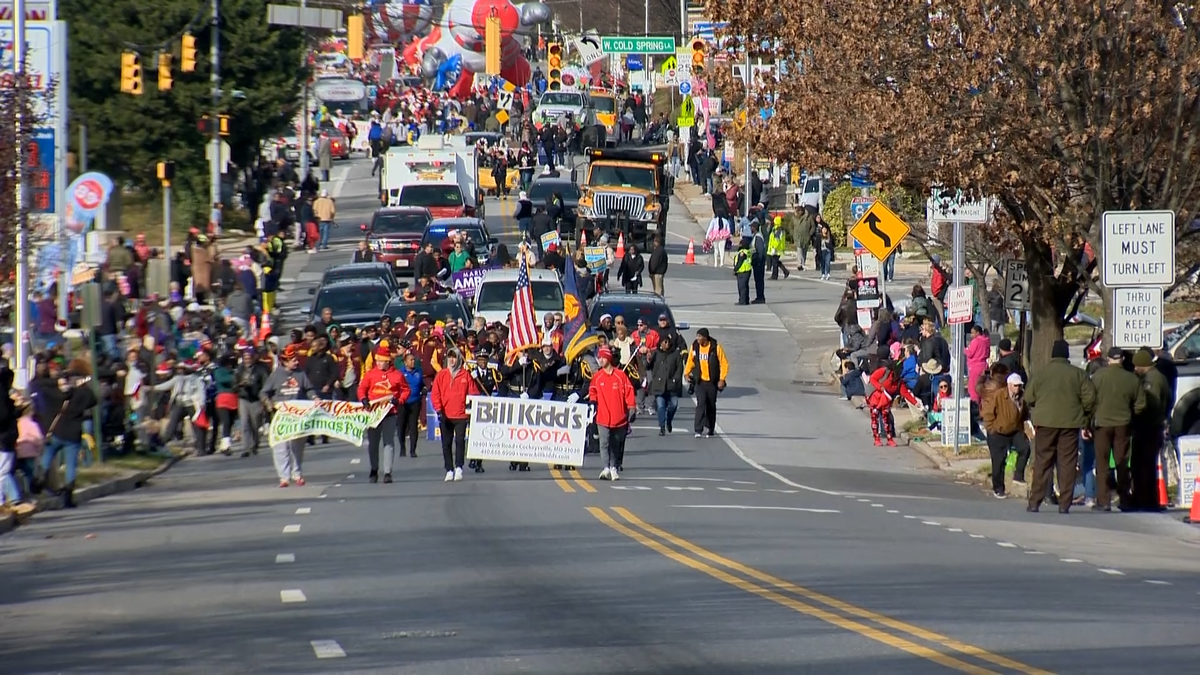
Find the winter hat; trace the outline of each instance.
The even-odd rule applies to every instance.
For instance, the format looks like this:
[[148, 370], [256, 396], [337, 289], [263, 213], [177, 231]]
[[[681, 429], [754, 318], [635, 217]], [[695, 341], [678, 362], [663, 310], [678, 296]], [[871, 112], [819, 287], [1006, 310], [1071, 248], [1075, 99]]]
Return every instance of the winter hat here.
[[1057, 340], [1052, 344], [1051, 354], [1051, 358], [1058, 358], [1069, 359], [1069, 344], [1064, 340]]
[[611, 349], [607, 347], [603, 347], [598, 350], [597, 354], [597, 358], [605, 359], [612, 362], [613, 358], [613, 353]]
[[1133, 357], [1133, 365], [1136, 367], [1151, 367], [1153, 364], [1153, 356], [1150, 351], [1142, 349], [1136, 352]]

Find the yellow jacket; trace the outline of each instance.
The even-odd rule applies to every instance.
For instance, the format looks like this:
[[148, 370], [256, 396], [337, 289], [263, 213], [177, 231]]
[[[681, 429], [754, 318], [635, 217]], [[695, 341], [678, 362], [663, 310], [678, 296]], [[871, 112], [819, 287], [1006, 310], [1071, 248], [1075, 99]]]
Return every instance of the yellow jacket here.
[[333, 199], [326, 197], [320, 197], [313, 202], [313, 213], [315, 218], [321, 222], [334, 221], [336, 214], [336, 208]]
[[[711, 338], [708, 346], [700, 346], [698, 342], [694, 342], [688, 353], [684, 374], [685, 379], [698, 382], [705, 381], [714, 383], [728, 378], [729, 362], [721, 345]], [[711, 357], [714, 352], [719, 365], [716, 378], [712, 378]]]

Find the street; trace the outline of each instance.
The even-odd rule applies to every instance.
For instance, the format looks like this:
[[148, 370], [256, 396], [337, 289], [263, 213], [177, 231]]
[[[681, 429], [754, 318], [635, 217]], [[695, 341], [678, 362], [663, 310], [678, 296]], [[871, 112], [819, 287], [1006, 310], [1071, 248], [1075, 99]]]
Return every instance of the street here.
[[[3, 673], [853, 673], [1086, 673], [1193, 672], [1200, 652], [1189, 612], [1200, 609], [1200, 533], [1163, 515], [1027, 513], [1021, 500], [996, 501], [975, 487], [950, 481], [912, 449], [872, 447], [868, 417], [837, 397], [816, 366], [839, 341], [832, 319], [842, 284], [821, 282], [812, 271], [766, 285], [768, 304], [737, 308], [733, 275], [697, 253], [699, 266], [681, 265], [690, 238], [700, 247], [702, 231], [677, 201], [671, 211], [666, 296], [678, 321], [709, 328], [731, 359], [729, 386], [719, 399], [716, 437], [693, 439], [691, 400], [681, 405], [671, 436], [659, 437], [654, 419], [637, 419], [619, 483], [596, 481], [598, 470], [511, 472], [498, 463], [457, 483], [443, 483], [440, 446], [422, 440], [419, 458], [398, 458], [394, 484], [367, 484], [365, 450], [338, 443], [308, 447], [305, 487], [276, 488], [268, 452], [248, 459], [217, 457], [186, 460], [142, 490], [50, 513], [0, 539], [0, 604], [5, 617], [0, 662]], [[298, 325], [324, 268], [348, 260], [377, 202], [369, 160], [336, 163], [329, 189], [339, 208], [332, 252], [290, 255], [279, 303], [288, 327]], [[515, 241], [514, 198], [487, 203], [489, 229], [511, 247]]]

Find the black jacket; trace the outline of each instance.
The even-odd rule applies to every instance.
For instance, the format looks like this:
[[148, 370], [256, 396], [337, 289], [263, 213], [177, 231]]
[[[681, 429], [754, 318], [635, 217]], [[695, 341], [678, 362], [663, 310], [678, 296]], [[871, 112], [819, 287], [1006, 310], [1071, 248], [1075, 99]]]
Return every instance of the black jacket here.
[[319, 395], [328, 395], [323, 389], [327, 386], [331, 387], [337, 384], [340, 369], [336, 361], [327, 350], [317, 355], [311, 356], [306, 363], [306, 374], [310, 382]]
[[637, 255], [626, 255], [620, 265], [618, 272], [618, 280], [630, 283], [640, 283], [640, 276], [644, 270], [645, 266], [644, 260], [639, 252]]
[[546, 233], [551, 232], [554, 228], [554, 222], [549, 213], [543, 212], [535, 213], [531, 216], [530, 232], [535, 241], [540, 241], [541, 236]]
[[436, 277], [440, 268], [433, 256], [422, 251], [415, 256], [414, 263], [414, 274], [416, 279], [428, 277]]
[[93, 390], [91, 382], [84, 382], [75, 386], [66, 394], [66, 398], [58, 411], [54, 411], [52, 415], [58, 415], [58, 420], [56, 424], [52, 421], [53, 428], [49, 434], [67, 443], [81, 443], [83, 422], [89, 417], [89, 412], [98, 402]]
[[369, 249], [365, 250], [356, 250], [353, 259], [353, 263], [368, 263], [375, 262], [375, 256], [374, 251]]
[[10, 394], [12, 383], [14, 379], [13, 371], [5, 367], [0, 370], [0, 407], [0, 452], [14, 452], [18, 435], [17, 430], [17, 422], [18, 416]]
[[669, 264], [668, 257], [664, 246], [655, 246], [650, 255], [648, 269], [648, 273], [652, 275], [665, 275]]
[[257, 361], [248, 367], [243, 364], [239, 365], [236, 375], [235, 385], [239, 398], [251, 402], [257, 402], [261, 400], [261, 392], [270, 371], [265, 364]]
[[935, 359], [941, 364], [943, 372], [949, 372], [950, 364], [950, 349], [945, 339], [937, 334], [935, 334], [921, 341], [919, 350], [918, 363], [923, 364], [931, 359]]
[[683, 389], [682, 381], [684, 365], [682, 355], [678, 350], [672, 349], [665, 352], [657, 348], [652, 354], [652, 359], [650, 367], [650, 378], [649, 391], [650, 395], [657, 396], [669, 393], [675, 396], [681, 396]]

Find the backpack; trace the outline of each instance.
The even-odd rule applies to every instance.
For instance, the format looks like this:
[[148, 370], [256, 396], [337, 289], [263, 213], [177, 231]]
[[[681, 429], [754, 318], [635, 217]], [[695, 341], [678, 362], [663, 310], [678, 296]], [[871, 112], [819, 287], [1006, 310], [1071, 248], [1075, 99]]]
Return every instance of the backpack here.
[[913, 298], [911, 307], [917, 316], [927, 317], [930, 313], [930, 306], [929, 299], [923, 295], [922, 297]]

